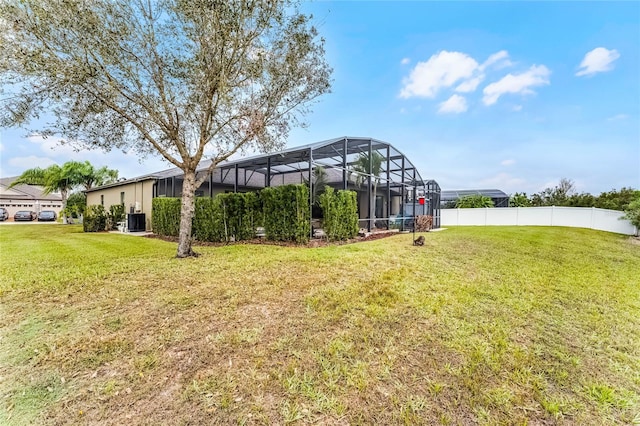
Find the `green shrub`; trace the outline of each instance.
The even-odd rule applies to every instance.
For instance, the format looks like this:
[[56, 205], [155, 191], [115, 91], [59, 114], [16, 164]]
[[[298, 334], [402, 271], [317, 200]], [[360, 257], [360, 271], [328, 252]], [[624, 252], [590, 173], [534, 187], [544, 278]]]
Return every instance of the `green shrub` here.
[[67, 199], [66, 208], [61, 211], [61, 215], [65, 215], [70, 218], [78, 218], [84, 214], [86, 209], [86, 197], [84, 193], [80, 192], [76, 192], [71, 194]]
[[628, 219], [636, 228], [636, 229], [640, 234], [640, 194], [635, 200], [631, 201], [625, 210], [625, 214], [624, 218]]
[[300, 243], [309, 241], [310, 226], [309, 188], [304, 185], [285, 185], [283, 186], [265, 188], [260, 193], [260, 198], [262, 202], [263, 208], [265, 234], [267, 239], [279, 241], [295, 241]]
[[86, 207], [83, 223], [83, 228], [84, 232], [100, 232], [106, 230], [107, 215], [105, 210], [102, 205], [90, 205]]
[[180, 221], [181, 199], [179, 198], [163, 198], [154, 198], [152, 202], [152, 226], [153, 232], [159, 235], [170, 236], [177, 236], [178, 234]]
[[225, 241], [225, 235], [223, 223], [222, 209], [220, 207], [220, 202], [218, 198], [198, 197], [195, 202], [195, 208], [193, 221], [192, 234], [194, 238], [199, 241]]
[[[309, 189], [303, 185], [288, 185], [263, 190], [260, 195], [254, 192], [219, 194], [214, 198], [202, 197], [196, 198], [192, 232], [194, 239], [201, 241], [222, 242], [247, 240], [255, 237], [256, 227], [264, 225], [267, 238], [272, 240], [306, 242], [309, 238]], [[154, 232], [159, 235], [178, 236], [180, 217], [180, 198], [154, 198], [152, 210], [152, 224]], [[267, 215], [267, 202], [272, 211]], [[263, 200], [267, 200], [265, 207], [263, 211]]]
[[115, 205], [111, 205], [107, 214], [107, 229], [116, 229], [117, 223], [125, 220], [125, 208], [123, 204], [117, 204]]
[[196, 240], [218, 242], [239, 241], [254, 238], [256, 227], [261, 225], [261, 209], [258, 194], [251, 192], [249, 193], [237, 193], [219, 194], [214, 198], [197, 198], [193, 226], [193, 235]]
[[485, 208], [494, 207], [494, 201], [489, 197], [477, 194], [479, 195], [471, 195], [460, 198], [456, 203], [456, 208]]
[[336, 191], [330, 187], [326, 187], [324, 192], [320, 196], [320, 203], [323, 213], [323, 229], [329, 240], [344, 240], [355, 237], [358, 231], [357, 193], [353, 191], [342, 190]]

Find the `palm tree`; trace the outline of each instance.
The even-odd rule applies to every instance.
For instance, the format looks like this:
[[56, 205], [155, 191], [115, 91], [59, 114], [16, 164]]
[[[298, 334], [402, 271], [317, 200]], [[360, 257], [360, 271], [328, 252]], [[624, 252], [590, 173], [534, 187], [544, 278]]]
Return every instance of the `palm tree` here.
[[83, 162], [69, 161], [63, 165], [63, 168], [68, 175], [79, 185], [83, 186], [85, 190], [91, 189], [93, 187], [100, 186], [117, 181], [118, 175], [118, 170], [109, 169], [105, 166], [97, 169], [88, 161]]
[[[316, 166], [313, 170], [311, 179], [313, 184], [311, 193], [312, 199], [316, 203], [318, 202], [318, 198], [320, 194], [325, 188], [328, 184], [328, 180], [326, 170], [321, 166]], [[304, 176], [303, 180], [306, 185], [309, 186], [308, 178], [307, 180]]]
[[[372, 151], [370, 156], [368, 152], [361, 152], [351, 168], [354, 176], [355, 183], [359, 188], [370, 176], [372, 180], [374, 206], [377, 194], [377, 188], [383, 168], [382, 165], [385, 159], [383, 155], [380, 154], [376, 151]], [[372, 210], [371, 205], [369, 207], [371, 211], [369, 213], [370, 218], [375, 219], [375, 206]]]
[[312, 208], [311, 213], [313, 218], [322, 218], [323, 213], [320, 204], [320, 195], [328, 184], [327, 171], [321, 166], [316, 166], [313, 170], [311, 178], [312, 185], [310, 187], [308, 179], [303, 176], [303, 180], [306, 186], [311, 188], [310, 194], [312, 202]]

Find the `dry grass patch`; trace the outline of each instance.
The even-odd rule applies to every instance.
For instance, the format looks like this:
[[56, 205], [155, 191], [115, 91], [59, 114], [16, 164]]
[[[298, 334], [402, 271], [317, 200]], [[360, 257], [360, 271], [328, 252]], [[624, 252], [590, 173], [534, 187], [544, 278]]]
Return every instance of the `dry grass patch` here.
[[84, 234], [76, 227], [0, 226], [1, 259], [0, 310], [0, 424], [305, 424], [631, 424], [640, 420], [640, 330], [639, 247], [621, 236], [588, 230], [553, 228], [461, 228], [427, 234], [425, 247], [413, 247], [409, 234], [353, 245], [304, 248], [252, 245], [198, 248], [202, 255], [196, 259], [174, 260], [175, 245], [163, 241], [108, 234]]

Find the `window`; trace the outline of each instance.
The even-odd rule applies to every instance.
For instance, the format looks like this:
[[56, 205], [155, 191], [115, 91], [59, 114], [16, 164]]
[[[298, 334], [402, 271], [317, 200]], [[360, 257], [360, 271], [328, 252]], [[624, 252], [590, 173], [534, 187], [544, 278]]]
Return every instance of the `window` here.
[[104, 195], [101, 195], [100, 198], [100, 202], [103, 207], [104, 205]]
[[120, 192], [120, 204], [124, 205], [125, 203], [125, 192]]

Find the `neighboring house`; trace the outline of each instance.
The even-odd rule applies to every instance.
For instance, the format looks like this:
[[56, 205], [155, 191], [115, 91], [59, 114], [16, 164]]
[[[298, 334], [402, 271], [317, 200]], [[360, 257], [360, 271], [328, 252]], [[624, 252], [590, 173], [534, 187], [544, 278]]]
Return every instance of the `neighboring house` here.
[[0, 206], [7, 209], [11, 221], [17, 211], [24, 210], [29, 210], [37, 212], [44, 210], [54, 210], [58, 215], [62, 209], [62, 200], [60, 194], [53, 193], [45, 195], [41, 186], [31, 185], [17, 185], [11, 188], [8, 187], [18, 178], [17, 177], [0, 178]]
[[468, 196], [477, 195], [485, 196], [491, 198], [495, 207], [509, 207], [509, 195], [498, 189], [473, 189], [469, 190], [443, 190], [441, 193], [441, 202], [442, 208], [455, 208], [455, 204], [460, 198]]
[[[440, 212], [440, 188], [434, 180], [423, 181], [416, 167], [401, 153], [390, 144], [371, 138], [343, 137], [272, 153], [221, 163], [196, 191], [196, 196], [212, 197], [220, 193], [256, 191], [266, 187], [288, 184], [304, 184], [310, 181], [315, 184], [315, 171], [321, 167], [324, 171], [323, 183], [336, 189], [349, 189], [357, 192], [360, 219], [362, 228], [386, 227], [392, 224], [397, 226], [397, 218], [417, 214], [429, 214], [434, 216], [434, 226], [439, 228]], [[108, 210], [111, 205], [124, 204], [126, 212], [144, 213], [146, 218], [146, 229], [151, 229], [152, 200], [156, 197], [180, 197], [182, 191], [183, 173], [178, 167], [86, 190], [87, 205], [102, 205]], [[370, 159], [373, 153], [383, 157], [382, 166], [370, 177], [360, 172], [366, 178], [356, 180], [354, 167], [360, 156], [369, 155]], [[209, 160], [201, 162], [199, 169], [199, 177], [210, 164]], [[421, 196], [427, 199], [423, 206], [419, 201]]]

